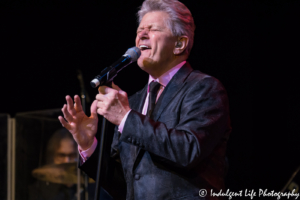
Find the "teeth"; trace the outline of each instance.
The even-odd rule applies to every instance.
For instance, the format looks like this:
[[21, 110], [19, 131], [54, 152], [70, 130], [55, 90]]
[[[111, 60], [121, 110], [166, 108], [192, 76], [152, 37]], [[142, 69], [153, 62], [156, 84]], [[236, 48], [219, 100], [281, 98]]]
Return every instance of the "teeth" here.
[[145, 49], [145, 48], [149, 48], [149, 47], [145, 45], [141, 45], [138, 47]]

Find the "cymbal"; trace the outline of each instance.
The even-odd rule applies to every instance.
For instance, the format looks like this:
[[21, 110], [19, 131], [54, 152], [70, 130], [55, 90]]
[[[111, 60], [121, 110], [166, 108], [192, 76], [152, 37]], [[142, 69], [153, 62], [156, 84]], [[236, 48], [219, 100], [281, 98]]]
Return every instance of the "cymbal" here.
[[[32, 173], [33, 177], [37, 178], [38, 180], [55, 183], [64, 184], [77, 184], [77, 162], [71, 162], [73, 163], [68, 163], [56, 164], [46, 165], [39, 168], [33, 170]], [[82, 176], [81, 175], [80, 180], [83, 185], [84, 182], [84, 177]], [[89, 183], [94, 183], [94, 179], [89, 178]]]

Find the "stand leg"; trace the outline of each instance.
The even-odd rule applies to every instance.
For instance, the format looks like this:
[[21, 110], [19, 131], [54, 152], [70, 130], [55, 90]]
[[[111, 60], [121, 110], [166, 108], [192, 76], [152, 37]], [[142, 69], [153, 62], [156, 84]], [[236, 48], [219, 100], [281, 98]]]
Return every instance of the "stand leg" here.
[[100, 178], [101, 168], [102, 158], [104, 142], [104, 139], [106, 127], [106, 120], [103, 116], [102, 122], [101, 133], [101, 142], [99, 150], [98, 168], [97, 172], [96, 185], [95, 196], [94, 200], [99, 200], [100, 192]]
[[89, 200], [88, 187], [88, 182], [89, 178], [87, 174], [84, 174], [84, 184], [85, 190], [84, 188], [85, 194], [85, 200]]

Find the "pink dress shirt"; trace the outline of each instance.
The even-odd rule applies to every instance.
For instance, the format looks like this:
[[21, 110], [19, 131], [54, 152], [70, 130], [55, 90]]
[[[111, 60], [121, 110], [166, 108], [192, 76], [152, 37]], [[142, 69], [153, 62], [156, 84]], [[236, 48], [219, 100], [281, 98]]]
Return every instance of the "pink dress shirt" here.
[[[143, 107], [142, 114], [145, 115], [146, 115], [148, 106], [149, 92], [149, 84], [153, 81], [159, 82], [161, 85], [157, 95], [156, 101], [157, 101], [164, 89], [172, 78], [176, 73], [186, 62], [187, 61], [183, 61], [159, 77], [160, 78], [155, 79], [150, 75], [149, 74], [148, 89], [147, 96]], [[82, 161], [85, 162], [92, 154], [95, 150], [97, 146], [97, 140], [94, 136], [94, 141], [91, 147], [88, 149], [84, 151], [82, 151], [78, 148], [80, 154], [82, 158]], [[118, 128], [118, 130], [121, 134], [122, 133], [127, 117], [131, 110], [126, 113], [126, 114], [123, 118]]]

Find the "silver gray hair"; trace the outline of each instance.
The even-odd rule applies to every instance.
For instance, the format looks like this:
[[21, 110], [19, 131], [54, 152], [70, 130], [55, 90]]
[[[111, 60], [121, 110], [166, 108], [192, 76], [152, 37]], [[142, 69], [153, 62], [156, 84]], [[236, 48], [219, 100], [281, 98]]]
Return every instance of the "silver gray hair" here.
[[145, 0], [140, 8], [140, 9], [137, 14], [138, 16], [138, 22], [140, 23], [144, 15], [150, 12], [155, 11], [161, 11], [166, 12], [169, 16], [168, 21], [167, 19], [166, 24], [171, 31], [174, 36], [181, 36], [185, 35], [189, 38], [189, 42], [187, 47], [185, 51], [187, 51], [186, 52], [188, 56], [192, 48], [194, 40], [194, 34], [195, 26], [193, 18], [191, 13], [187, 7], [182, 3], [177, 0]]

